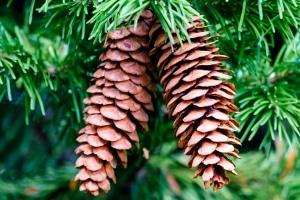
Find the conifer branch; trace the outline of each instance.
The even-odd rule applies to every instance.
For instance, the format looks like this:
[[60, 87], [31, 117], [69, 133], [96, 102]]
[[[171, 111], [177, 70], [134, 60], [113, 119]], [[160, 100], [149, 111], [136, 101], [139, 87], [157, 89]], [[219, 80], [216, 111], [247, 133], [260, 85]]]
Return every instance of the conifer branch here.
[[281, 34], [285, 41], [287, 41], [295, 47], [296, 44], [293, 39], [295, 30], [299, 27], [300, 19], [299, 13], [300, 1], [298, 0], [290, 0], [274, 1], [270, 0], [262, 1], [256, 1], [254, 2], [245, 0], [243, 1], [226, 1], [226, 2], [219, 0], [212, 1], [208, 0], [193, 0], [191, 2], [200, 13], [205, 15], [209, 22], [216, 25], [215, 29], [219, 29], [217, 33], [224, 34], [229, 39], [233, 39], [234, 35], [237, 33], [239, 40], [249, 33], [255, 38], [258, 45], [266, 47], [266, 54], [269, 55], [269, 47], [275, 45], [271, 42], [274, 41], [274, 33], [277, 32]]
[[12, 86], [23, 90], [25, 97], [25, 106], [26, 104], [31, 111], [35, 109], [36, 102], [38, 102], [41, 111], [44, 116], [45, 112], [43, 103], [42, 98], [39, 91], [40, 86], [47, 88], [53, 89], [53, 84], [51, 80], [50, 75], [47, 71], [46, 67], [36, 55], [38, 55], [38, 52], [34, 51], [32, 47], [28, 38], [22, 30], [17, 27], [15, 28], [14, 37], [0, 24], [0, 68], [1, 66], [0, 82], [2, 90], [0, 102], [3, 99], [4, 91], [6, 91], [8, 98], [8, 100], [12, 101]]
[[[266, 132], [260, 146], [260, 148], [268, 145], [277, 138], [284, 141], [291, 147], [296, 144], [299, 145], [299, 135], [300, 137], [299, 126], [300, 121], [297, 116], [300, 112], [299, 101], [299, 97], [300, 91], [295, 81], [300, 73], [299, 68], [300, 64], [297, 60], [299, 56], [297, 52], [293, 51], [291, 45], [284, 45], [278, 54], [273, 65], [271, 65], [269, 61], [263, 60], [250, 67], [260, 66], [255, 74], [253, 72], [249, 77], [244, 72], [243, 79], [238, 81], [247, 86], [240, 89], [237, 96], [237, 101], [241, 110], [241, 112], [236, 115], [241, 123], [242, 142], [247, 138], [251, 141], [262, 127], [266, 127]], [[299, 43], [299, 33], [295, 37], [295, 42]], [[296, 61], [290, 62], [291, 59]], [[245, 80], [245, 76], [247, 76], [246, 81]]]

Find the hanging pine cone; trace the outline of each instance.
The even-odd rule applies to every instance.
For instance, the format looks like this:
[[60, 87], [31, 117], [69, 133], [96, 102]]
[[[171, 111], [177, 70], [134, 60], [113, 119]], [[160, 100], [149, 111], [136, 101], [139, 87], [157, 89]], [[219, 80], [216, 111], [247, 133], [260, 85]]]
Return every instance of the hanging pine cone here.
[[88, 88], [87, 92], [92, 94], [92, 96], [84, 100], [84, 104], [89, 104], [84, 111], [87, 115], [84, 120], [87, 124], [79, 133], [77, 141], [82, 144], [74, 151], [77, 153], [84, 153], [76, 160], [76, 167], [81, 169], [74, 179], [81, 181], [80, 190], [85, 190], [93, 195], [97, 195], [102, 191], [107, 192], [110, 188], [110, 179], [116, 182], [114, 168], [118, 165], [125, 167], [127, 166], [127, 150], [131, 149], [133, 143], [139, 146], [139, 138], [136, 131], [148, 130], [148, 117], [146, 110], [153, 111], [152, 96], [156, 86], [151, 75], [151, 70], [150, 59], [148, 55], [149, 41], [149, 31], [153, 15], [151, 11], [145, 10], [141, 15], [135, 30], [132, 24], [127, 28], [123, 27], [108, 34], [108, 40], [105, 46], [106, 50], [100, 56], [101, 63], [93, 76], [94, 85]]
[[227, 69], [221, 68], [221, 61], [228, 57], [217, 53], [219, 49], [215, 46], [216, 40], [212, 41], [216, 36], [208, 37], [209, 31], [205, 31], [208, 26], [203, 26], [199, 18], [194, 18], [194, 24], [186, 28], [191, 39], [191, 44], [185, 41], [181, 47], [175, 34], [173, 34], [175, 42], [172, 50], [170, 42], [166, 42], [166, 33], [162, 30], [160, 22], [157, 19], [153, 24], [149, 33], [151, 40], [152, 49], [150, 53], [158, 58], [157, 65], [160, 70], [159, 74], [161, 83], [163, 85], [164, 99], [167, 100], [167, 108], [170, 110], [169, 117], [174, 120], [174, 127], [176, 127], [175, 136], [179, 138], [178, 147], [183, 148], [186, 155], [191, 155], [188, 165], [190, 167], [197, 167], [194, 177], [201, 176], [207, 189], [214, 182], [214, 192], [223, 187], [223, 184], [228, 184], [229, 180], [225, 173], [226, 171], [231, 173], [236, 174], [234, 170], [235, 166], [225, 155], [226, 154], [239, 158], [238, 151], [232, 144], [240, 144], [239, 139], [231, 132], [238, 129], [239, 124], [227, 113], [239, 111], [232, 100], [235, 93], [235, 86], [222, 80], [232, 78], [224, 73], [231, 72]]

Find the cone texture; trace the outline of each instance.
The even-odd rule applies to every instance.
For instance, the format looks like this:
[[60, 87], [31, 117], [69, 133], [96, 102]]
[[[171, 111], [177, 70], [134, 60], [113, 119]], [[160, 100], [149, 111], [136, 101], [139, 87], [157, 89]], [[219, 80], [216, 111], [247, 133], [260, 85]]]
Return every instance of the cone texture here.
[[81, 181], [80, 190], [85, 190], [93, 195], [97, 195], [102, 191], [106, 192], [110, 190], [110, 179], [116, 182], [114, 168], [118, 165], [125, 167], [127, 166], [127, 150], [131, 149], [133, 143], [139, 146], [139, 138], [136, 131], [148, 130], [148, 117], [146, 110], [153, 111], [152, 96], [156, 86], [151, 75], [151, 70], [150, 59], [148, 55], [149, 41], [149, 31], [153, 16], [152, 11], [146, 10], [141, 14], [136, 30], [132, 25], [127, 28], [123, 27], [108, 34], [108, 40], [105, 46], [106, 50], [100, 56], [101, 63], [93, 76], [94, 84], [86, 92], [91, 93], [91, 97], [84, 100], [84, 103], [89, 105], [85, 108], [86, 118], [85, 116], [86, 126], [79, 133], [77, 140], [81, 145], [74, 152], [83, 154], [76, 160], [76, 167], [81, 169], [74, 179]]
[[158, 20], [155, 20], [149, 33], [151, 45], [153, 48], [150, 53], [152, 56], [157, 58], [157, 64], [160, 70], [159, 74], [161, 83], [163, 86], [164, 97], [167, 102], [167, 108], [170, 110], [169, 117], [174, 120], [175, 136], [179, 138], [178, 146], [184, 149], [185, 155], [191, 155], [188, 166], [197, 168], [193, 177], [201, 176], [204, 182], [205, 188], [209, 188], [214, 182], [214, 191], [220, 189], [224, 184], [228, 184], [229, 180], [225, 172], [236, 174], [234, 170], [235, 166], [226, 156], [226, 154], [238, 158], [238, 151], [232, 144], [240, 144], [239, 139], [231, 132], [237, 130], [239, 125], [228, 113], [239, 111], [232, 100], [235, 93], [235, 86], [229, 82], [223, 81], [231, 78], [227, 73], [231, 70], [221, 68], [221, 61], [228, 57], [218, 54], [218, 48], [215, 46], [216, 40], [212, 41], [214, 37], [208, 37], [209, 33], [199, 20], [195, 18], [194, 24], [187, 28], [191, 40], [191, 44], [185, 41], [181, 47], [175, 34], [173, 35], [175, 42], [173, 51], [169, 42], [166, 42], [166, 34], [162, 29]]

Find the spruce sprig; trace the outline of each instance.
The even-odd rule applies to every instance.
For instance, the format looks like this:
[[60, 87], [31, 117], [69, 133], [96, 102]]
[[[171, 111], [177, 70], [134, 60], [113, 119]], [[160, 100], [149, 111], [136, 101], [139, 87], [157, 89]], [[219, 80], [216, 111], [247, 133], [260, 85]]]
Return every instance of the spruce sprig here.
[[25, 106], [27, 111], [26, 120], [28, 123], [28, 115], [30, 110], [34, 110], [37, 102], [43, 115], [45, 115], [45, 111], [44, 106], [40, 92], [39, 86], [43, 85], [45, 88], [53, 89], [53, 84], [45, 65], [41, 61], [38, 57], [39, 53], [35, 51], [29, 39], [23, 30], [17, 27], [15, 29], [13, 34], [10, 34], [0, 23], [0, 84], [1, 88], [0, 101], [2, 101], [5, 94], [7, 94], [8, 100], [11, 101], [13, 100], [12, 89], [22, 89], [24, 92]]
[[224, 34], [229, 39], [233, 39], [236, 33], [240, 40], [249, 33], [255, 38], [258, 45], [266, 47], [266, 54], [269, 55], [269, 46], [273, 47], [274, 36], [275, 32], [279, 33], [285, 41], [288, 41], [295, 48], [296, 44], [294, 40], [294, 33], [299, 26], [300, 20], [299, 12], [300, 2], [299, 0], [279, 0], [281, 1], [265, 0], [251, 1], [247, 0], [237, 1], [211, 0], [190, 0], [190, 1], [200, 13], [205, 15], [206, 19], [212, 24], [216, 24], [215, 28], [219, 34]]
[[[71, 39], [75, 37], [77, 42], [79, 39], [83, 40], [86, 36], [88, 31], [87, 22], [89, 13], [91, 8], [93, 4], [90, 1], [86, 0], [75, 1], [71, 0], [63, 1], [64, 2], [59, 1], [49, 0], [44, 3], [41, 7], [36, 10], [41, 13], [45, 13], [48, 17], [46, 18], [48, 19], [45, 23], [45, 28], [49, 28], [54, 31], [58, 34], [64, 39], [69, 42], [73, 40]], [[59, 23], [55, 22], [59, 21]]]
[[[236, 116], [242, 125], [240, 127], [242, 136], [240, 140], [244, 141], [245, 139], [252, 140], [259, 131], [263, 132], [264, 136], [260, 145], [261, 148], [269, 144], [277, 138], [286, 142], [289, 147], [300, 144], [299, 140], [300, 136], [299, 126], [300, 122], [299, 118], [300, 110], [300, 91], [297, 85], [297, 80], [300, 74], [299, 65], [300, 67], [299, 56], [300, 50], [299, 45], [297, 45], [296, 50], [290, 45], [284, 44], [278, 53], [274, 61], [264, 58], [258, 59], [247, 67], [246, 70], [239, 69], [237, 80], [240, 84], [236, 99], [240, 109], [240, 113]], [[294, 43], [299, 44], [300, 39], [299, 34], [295, 34]]]
[[[189, 40], [189, 37], [185, 27], [193, 22], [193, 17], [197, 16], [201, 17], [199, 13], [195, 10], [187, 0], [180, 1], [176, 0], [163, 0], [159, 1], [143, 0], [105, 0], [99, 1], [77, 0], [66, 0], [62, 1], [52, 0], [48, 0], [37, 10], [41, 13], [45, 13], [49, 15], [49, 18], [45, 26], [52, 28], [58, 32], [60, 31], [61, 36], [69, 41], [71, 36], [75, 34], [75, 38], [79, 39], [83, 39], [87, 36], [95, 42], [102, 42], [105, 34], [116, 29], [120, 25], [128, 26], [133, 19], [136, 26], [140, 15], [145, 8], [149, 8], [153, 10], [161, 22], [169, 40], [173, 43], [175, 42], [171, 32], [175, 32], [180, 42], [184, 40]], [[58, 19], [62, 23], [51, 24]], [[125, 20], [127, 23], [123, 24]]]
[[239, 102], [241, 111], [236, 117], [240, 120], [241, 124], [240, 128], [243, 135], [241, 139], [242, 141], [246, 139], [252, 140], [262, 126], [266, 126], [266, 131], [260, 146], [261, 149], [267, 141], [271, 141], [278, 138], [287, 142], [291, 148], [295, 142], [299, 146], [299, 138], [300, 134], [299, 129], [299, 125], [300, 121], [298, 117], [300, 113], [300, 102], [294, 90], [290, 89], [288, 84], [279, 84], [268, 87], [264, 86], [257, 86], [254, 88], [249, 88], [239, 92], [241, 100]]

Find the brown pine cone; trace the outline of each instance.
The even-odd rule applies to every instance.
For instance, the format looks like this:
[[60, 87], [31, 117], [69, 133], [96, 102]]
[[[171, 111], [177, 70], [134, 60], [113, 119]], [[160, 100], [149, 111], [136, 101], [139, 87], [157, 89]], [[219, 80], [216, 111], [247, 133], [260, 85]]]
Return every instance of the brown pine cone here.
[[186, 155], [191, 155], [188, 165], [190, 167], [198, 167], [193, 177], [202, 176], [206, 189], [214, 182], [214, 192], [223, 187], [223, 184], [228, 184], [229, 180], [225, 172], [236, 174], [234, 170], [235, 166], [226, 156], [226, 154], [239, 158], [238, 151], [232, 144], [240, 144], [239, 140], [232, 132], [238, 129], [239, 124], [227, 113], [232, 112], [238, 112], [238, 108], [234, 105], [233, 98], [236, 90], [234, 85], [223, 80], [232, 78], [227, 73], [231, 70], [221, 68], [221, 61], [228, 57], [217, 53], [219, 49], [215, 46], [216, 40], [210, 40], [217, 36], [208, 36], [207, 26], [203, 26], [199, 18], [194, 18], [194, 25], [186, 27], [192, 42], [183, 41], [183, 47], [180, 46], [177, 36], [173, 34], [175, 42], [172, 48], [170, 42], [166, 42], [166, 34], [163, 30], [159, 21], [155, 20], [149, 33], [152, 49], [150, 53], [157, 60], [157, 64], [160, 70], [160, 81], [163, 86], [164, 98], [167, 102], [167, 108], [170, 110], [169, 117], [174, 120], [175, 136], [179, 138], [178, 147], [183, 148]]
[[77, 153], [84, 153], [76, 160], [76, 167], [81, 169], [75, 179], [81, 181], [80, 190], [85, 190], [93, 195], [97, 195], [102, 191], [106, 192], [110, 190], [110, 178], [115, 182], [114, 168], [118, 165], [125, 167], [127, 166], [127, 150], [131, 149], [133, 143], [139, 146], [139, 139], [137, 131], [148, 130], [148, 115], [145, 110], [153, 111], [152, 96], [155, 91], [156, 87], [152, 74], [152, 70], [148, 54], [149, 42], [149, 31], [153, 16], [151, 10], [146, 10], [140, 16], [136, 30], [131, 24], [128, 28], [122, 27], [108, 34], [108, 40], [105, 46], [105, 50], [100, 56], [101, 63], [93, 76], [93, 80], [95, 84], [88, 88], [87, 92], [93, 95], [89, 98], [84, 99], [84, 103], [89, 105], [85, 109], [86, 116], [84, 119], [87, 124], [79, 133], [78, 141], [81, 145], [74, 151]]

